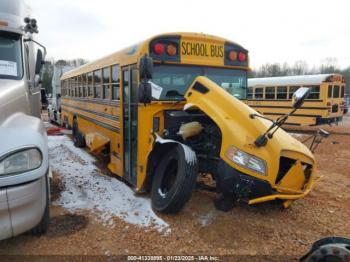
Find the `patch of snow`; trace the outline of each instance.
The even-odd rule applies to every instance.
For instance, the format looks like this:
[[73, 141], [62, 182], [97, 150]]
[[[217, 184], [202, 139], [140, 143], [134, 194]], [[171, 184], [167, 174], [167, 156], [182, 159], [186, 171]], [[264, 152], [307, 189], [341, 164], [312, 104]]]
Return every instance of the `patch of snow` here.
[[217, 216], [213, 210], [208, 213], [200, 216], [199, 217], [199, 222], [200, 222], [202, 226], [208, 226], [215, 218]]
[[88, 210], [96, 213], [106, 226], [113, 226], [114, 222], [112, 218], [116, 216], [131, 224], [137, 225], [143, 227], [155, 227], [161, 232], [169, 233], [170, 229], [168, 224], [154, 213], [151, 207], [150, 199], [136, 195], [127, 185], [117, 179], [102, 174], [94, 164], [96, 160], [93, 156], [81, 149], [75, 148], [71, 140], [66, 136], [49, 136], [50, 165], [53, 171], [57, 172], [60, 176], [65, 188], [60, 197], [54, 204], [61, 206], [72, 212], [79, 210]]
[[196, 153], [189, 147], [188, 146], [181, 143], [177, 141], [169, 139], [165, 139], [161, 138], [158, 134], [154, 134], [156, 135], [156, 142], [161, 144], [170, 143], [176, 143], [182, 146], [183, 149], [185, 154], [185, 158], [186, 162], [192, 165], [194, 165], [195, 164], [197, 160]]
[[165, 195], [159, 187], [158, 191], [159, 195], [163, 198], [165, 198], [166, 194]]
[[194, 106], [192, 103], [189, 103], [185, 104], [185, 105], [183, 109], [185, 111], [186, 111], [190, 108]]
[[304, 136], [304, 134], [296, 133], [289, 133], [290, 135], [296, 138], [300, 138]]

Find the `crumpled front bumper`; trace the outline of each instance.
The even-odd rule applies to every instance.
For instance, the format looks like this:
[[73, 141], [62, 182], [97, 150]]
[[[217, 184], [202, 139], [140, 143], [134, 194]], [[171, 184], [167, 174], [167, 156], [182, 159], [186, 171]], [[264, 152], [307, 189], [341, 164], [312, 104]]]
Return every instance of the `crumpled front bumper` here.
[[320, 178], [313, 172], [310, 177], [309, 181], [305, 185], [302, 190], [298, 190], [276, 186], [274, 188], [276, 192], [276, 193], [269, 195], [249, 200], [248, 204], [255, 204], [264, 202], [271, 201], [278, 199], [280, 200], [284, 200], [283, 204], [285, 208], [289, 207], [292, 203], [294, 201], [298, 199], [304, 198], [307, 194], [308, 195], [315, 185], [316, 183]]

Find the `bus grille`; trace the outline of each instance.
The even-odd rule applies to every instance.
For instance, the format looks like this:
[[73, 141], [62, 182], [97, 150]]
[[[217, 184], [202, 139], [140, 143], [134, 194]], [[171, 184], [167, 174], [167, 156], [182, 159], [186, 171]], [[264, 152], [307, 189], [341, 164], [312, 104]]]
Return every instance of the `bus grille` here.
[[[285, 157], [280, 157], [280, 165], [276, 180], [276, 182], [274, 183], [278, 184], [288, 172], [291, 167], [295, 164], [296, 160]], [[304, 171], [305, 180], [305, 184], [307, 184], [311, 176], [313, 166], [302, 162], [302, 166]]]
[[296, 161], [296, 160], [285, 157], [280, 157], [280, 164], [279, 169], [275, 183], [278, 184], [288, 172], [291, 167], [293, 166]]

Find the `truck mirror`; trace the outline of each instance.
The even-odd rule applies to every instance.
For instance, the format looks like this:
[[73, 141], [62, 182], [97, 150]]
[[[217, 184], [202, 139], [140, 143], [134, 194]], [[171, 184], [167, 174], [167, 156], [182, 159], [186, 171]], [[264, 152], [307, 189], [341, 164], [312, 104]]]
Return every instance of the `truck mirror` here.
[[150, 104], [152, 99], [152, 88], [151, 83], [143, 81], [143, 82], [140, 83], [138, 90], [138, 94], [139, 102], [145, 104]]
[[152, 79], [153, 71], [153, 59], [147, 55], [144, 55], [140, 60], [139, 72], [140, 74], [140, 79]]
[[300, 108], [303, 104], [305, 100], [309, 94], [310, 92], [310, 88], [306, 87], [301, 87], [293, 94], [292, 101], [292, 105], [294, 109], [296, 109]]
[[38, 49], [36, 61], [35, 72], [36, 75], [40, 74], [41, 69], [43, 64], [44, 64], [43, 58], [43, 54], [41, 50], [39, 49]]

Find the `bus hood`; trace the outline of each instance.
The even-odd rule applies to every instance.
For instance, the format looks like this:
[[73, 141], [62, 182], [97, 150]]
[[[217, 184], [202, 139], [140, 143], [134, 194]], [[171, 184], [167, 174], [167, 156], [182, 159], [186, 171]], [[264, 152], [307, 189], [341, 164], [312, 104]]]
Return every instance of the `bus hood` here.
[[[251, 118], [250, 115], [258, 112], [226, 92], [225, 90], [206, 77], [201, 76], [196, 78], [194, 82], [185, 95], [187, 103], [184, 110], [188, 110], [192, 108], [197, 108], [205, 113], [217, 124], [221, 131], [222, 135], [222, 143], [220, 157], [226, 162], [232, 166], [232, 162], [224, 155], [231, 145], [245, 152], [264, 160], [268, 165], [268, 173], [277, 175], [281, 156], [297, 159], [314, 166], [314, 157], [308, 148], [303, 144], [281, 129], [278, 130], [265, 146], [259, 148], [254, 145], [254, 141], [269, 128], [272, 122], [259, 118]], [[236, 169], [241, 169], [238, 165]]]

